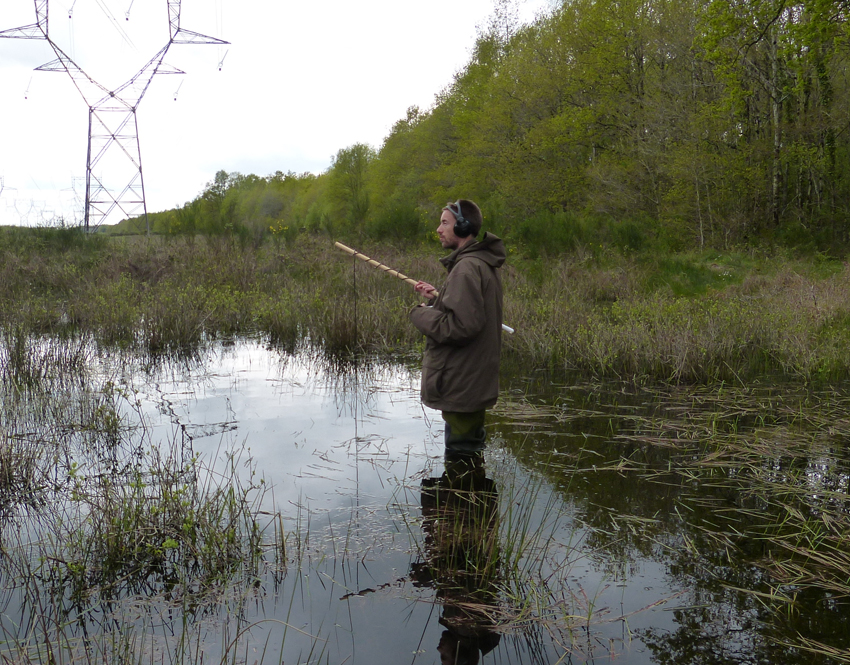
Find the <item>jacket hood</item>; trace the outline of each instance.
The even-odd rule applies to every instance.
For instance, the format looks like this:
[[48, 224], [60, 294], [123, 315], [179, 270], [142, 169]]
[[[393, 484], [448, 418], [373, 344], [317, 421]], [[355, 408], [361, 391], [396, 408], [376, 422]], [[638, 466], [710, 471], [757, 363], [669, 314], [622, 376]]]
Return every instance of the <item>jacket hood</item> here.
[[439, 259], [449, 272], [459, 260], [467, 256], [474, 256], [480, 259], [492, 267], [497, 268], [501, 267], [506, 258], [506, 251], [503, 241], [492, 233], [486, 232], [481, 240], [469, 244], [452, 252], [449, 256]]

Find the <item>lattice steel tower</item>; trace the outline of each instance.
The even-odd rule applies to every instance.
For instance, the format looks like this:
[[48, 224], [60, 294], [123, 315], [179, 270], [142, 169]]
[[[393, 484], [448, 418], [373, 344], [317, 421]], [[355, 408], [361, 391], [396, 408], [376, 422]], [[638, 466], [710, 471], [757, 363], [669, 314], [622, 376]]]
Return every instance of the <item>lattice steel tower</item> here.
[[[173, 44], [227, 44], [228, 42], [182, 28], [180, 24], [181, 0], [166, 0], [169, 25], [169, 40], [134, 76], [114, 90], [109, 90], [92, 79], [51, 39], [49, 29], [49, 0], [34, 0], [36, 23], [16, 28], [0, 31], [1, 38], [35, 39], [46, 40], [56, 55], [56, 59], [38, 67], [36, 71], [64, 72], [68, 74], [89, 108], [89, 127], [86, 172], [85, 229], [97, 228], [117, 207], [128, 218], [141, 212], [147, 218], [144, 184], [136, 111], [155, 74], [181, 74], [186, 73], [164, 63], [164, 58]], [[124, 158], [119, 160], [123, 168], [109, 172], [111, 176], [123, 184], [117, 189], [110, 189], [94, 171], [110, 149]]]

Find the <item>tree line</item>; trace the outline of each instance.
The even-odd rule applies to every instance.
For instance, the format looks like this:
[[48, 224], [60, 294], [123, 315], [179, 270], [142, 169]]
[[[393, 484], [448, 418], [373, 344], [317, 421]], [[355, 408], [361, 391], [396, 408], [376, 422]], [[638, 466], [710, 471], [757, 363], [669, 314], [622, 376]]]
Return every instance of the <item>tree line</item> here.
[[425, 238], [444, 202], [463, 196], [480, 202], [487, 227], [527, 247], [558, 252], [595, 241], [634, 251], [646, 247], [719, 247], [764, 242], [829, 249], [848, 245], [850, 202], [850, 104], [848, 26], [850, 3], [842, 0], [569, 0], [526, 25], [510, 19], [509, 0], [499, 1], [491, 24], [479, 31], [468, 62], [427, 109], [411, 107], [377, 149], [360, 143], [341, 149], [322, 175], [278, 173], [265, 177], [220, 171], [202, 193], [182, 208], [154, 215], [154, 230], [167, 233], [235, 233], [256, 237], [322, 230], [342, 237]]

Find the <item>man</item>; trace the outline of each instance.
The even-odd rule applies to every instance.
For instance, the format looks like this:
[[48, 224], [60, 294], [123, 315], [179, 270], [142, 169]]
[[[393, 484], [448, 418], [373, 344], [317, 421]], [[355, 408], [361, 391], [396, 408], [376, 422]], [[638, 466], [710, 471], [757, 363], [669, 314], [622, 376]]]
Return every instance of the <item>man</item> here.
[[421, 281], [414, 286], [415, 291], [430, 301], [413, 309], [410, 314], [411, 321], [426, 337], [426, 348], [423, 360], [421, 395], [424, 405], [443, 411], [446, 453], [471, 453], [483, 450], [486, 438], [484, 427], [485, 411], [496, 403], [498, 395], [502, 316], [502, 288], [499, 270], [505, 260], [505, 249], [502, 240], [488, 232], [477, 241], [483, 219], [479, 207], [471, 200], [461, 199], [443, 208], [437, 232], [443, 247], [454, 251], [441, 261], [448, 271], [446, 283], [438, 296], [435, 287]]

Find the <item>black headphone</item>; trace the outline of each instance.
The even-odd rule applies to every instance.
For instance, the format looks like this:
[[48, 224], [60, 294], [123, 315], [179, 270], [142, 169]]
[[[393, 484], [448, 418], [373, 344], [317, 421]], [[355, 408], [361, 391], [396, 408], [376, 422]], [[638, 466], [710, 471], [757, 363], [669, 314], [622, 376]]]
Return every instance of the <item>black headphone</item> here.
[[444, 209], [452, 213], [456, 220], [453, 230], [455, 235], [460, 238], [464, 238], [472, 235], [473, 231], [472, 223], [463, 216], [460, 203], [460, 199], [454, 203], [449, 202]]

